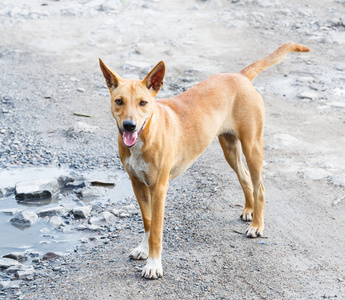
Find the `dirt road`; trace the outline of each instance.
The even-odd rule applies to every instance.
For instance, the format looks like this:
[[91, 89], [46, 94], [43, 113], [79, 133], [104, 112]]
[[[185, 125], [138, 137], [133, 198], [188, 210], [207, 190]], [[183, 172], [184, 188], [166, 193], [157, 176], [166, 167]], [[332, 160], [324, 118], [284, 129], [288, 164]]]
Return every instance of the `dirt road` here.
[[[7, 168], [53, 165], [59, 164], [79, 169], [118, 168], [120, 164], [116, 151], [116, 127], [110, 115], [108, 93], [98, 66], [98, 56], [123, 77], [143, 76], [161, 59], [167, 64], [167, 77], [160, 98], [174, 95], [217, 72], [235, 72], [271, 52], [283, 43], [292, 41], [308, 45], [313, 52], [300, 54], [292, 53], [280, 64], [262, 73], [253, 83], [265, 100], [266, 111], [264, 179], [266, 191], [265, 239], [249, 239], [242, 235], [248, 225], [239, 220], [244, 198], [235, 174], [226, 164], [217, 139], [185, 174], [171, 182], [167, 201], [163, 249], [163, 265], [165, 276], [156, 282], [142, 279], [139, 271], [144, 262], [129, 261], [128, 254], [141, 240], [141, 221], [139, 217], [131, 219], [131, 227], [122, 231], [109, 243], [86, 253], [78, 253], [54, 262], [48, 275], [22, 284], [21, 289], [3, 291], [0, 298], [43, 299], [192, 299], [294, 299], [345, 298], [344, 220], [345, 208], [345, 132], [344, 128], [345, 116], [345, 53], [345, 2], [341, 0], [328, 1], [312, 0], [305, 4], [300, 1], [263, 0], [203, 1], [119, 1], [101, 0], [67, 1], [37, 0], [29, 2], [4, 0], [0, 7], [0, 83], [0, 167]], [[74, 112], [89, 114], [92, 118], [79, 118]]]

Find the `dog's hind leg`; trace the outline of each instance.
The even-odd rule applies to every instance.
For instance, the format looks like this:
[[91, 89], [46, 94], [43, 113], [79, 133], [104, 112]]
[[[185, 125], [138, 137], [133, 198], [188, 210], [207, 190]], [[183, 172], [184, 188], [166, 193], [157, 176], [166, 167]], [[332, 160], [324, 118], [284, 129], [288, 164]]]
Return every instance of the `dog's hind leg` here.
[[239, 181], [244, 193], [245, 197], [245, 203], [244, 208], [241, 215], [242, 220], [247, 221], [251, 221], [253, 216], [254, 205], [253, 190], [250, 176], [243, 163], [241, 157], [241, 145], [239, 139], [235, 136], [229, 133], [225, 133], [218, 136], [220, 144], [223, 150], [225, 158], [231, 167], [236, 173]]
[[134, 178], [131, 178], [133, 189], [141, 210], [144, 228], [145, 232], [141, 244], [130, 253], [130, 258], [138, 260], [142, 259], [144, 260], [148, 258], [149, 250], [149, 245], [148, 241], [150, 233], [151, 221], [151, 197], [149, 188], [143, 183], [139, 181]]
[[242, 142], [243, 151], [246, 158], [247, 163], [250, 173], [253, 185], [254, 206], [253, 219], [251, 224], [246, 232], [248, 237], [257, 237], [262, 236], [264, 228], [264, 207], [265, 203], [264, 196], [265, 189], [264, 188], [262, 176], [263, 156], [263, 134], [258, 132], [257, 138], [251, 140], [251, 143], [245, 142], [247, 143]]

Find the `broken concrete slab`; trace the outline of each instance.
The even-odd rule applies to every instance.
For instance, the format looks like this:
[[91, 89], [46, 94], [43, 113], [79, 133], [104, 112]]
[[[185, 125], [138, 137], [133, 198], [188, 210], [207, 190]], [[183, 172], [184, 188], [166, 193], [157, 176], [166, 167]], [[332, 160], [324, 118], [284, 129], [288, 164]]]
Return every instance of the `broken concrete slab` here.
[[18, 182], [15, 187], [15, 191], [16, 199], [24, 200], [25, 199], [30, 199], [35, 198], [33, 199], [42, 198], [47, 198], [51, 197], [56, 194], [59, 190], [60, 188], [59, 183], [57, 179], [43, 179], [39, 180], [31, 181], [26, 181]]

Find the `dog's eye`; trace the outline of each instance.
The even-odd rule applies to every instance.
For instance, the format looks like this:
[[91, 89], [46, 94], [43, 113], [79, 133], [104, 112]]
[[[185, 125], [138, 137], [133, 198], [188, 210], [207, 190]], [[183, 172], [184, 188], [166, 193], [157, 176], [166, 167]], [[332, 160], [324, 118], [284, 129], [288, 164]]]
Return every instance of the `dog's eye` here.
[[139, 103], [140, 106], [144, 106], [147, 105], [148, 102], [144, 100], [141, 100]]
[[116, 99], [115, 102], [117, 105], [123, 105], [123, 100], [121, 99]]

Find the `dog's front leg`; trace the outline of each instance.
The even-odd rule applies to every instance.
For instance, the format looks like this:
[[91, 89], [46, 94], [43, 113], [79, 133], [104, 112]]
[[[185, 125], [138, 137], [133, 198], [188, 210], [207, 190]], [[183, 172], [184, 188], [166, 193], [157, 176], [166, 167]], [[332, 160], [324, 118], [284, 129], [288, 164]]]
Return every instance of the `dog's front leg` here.
[[149, 249], [148, 239], [150, 235], [151, 217], [151, 197], [150, 190], [145, 184], [133, 177], [131, 177], [131, 181], [134, 192], [141, 210], [144, 228], [145, 232], [141, 244], [130, 253], [130, 259], [143, 260], [148, 259]]
[[168, 186], [168, 180], [163, 181], [165, 182], [157, 183], [150, 187], [151, 199], [151, 224], [149, 238], [148, 240], [149, 244], [149, 255], [146, 266], [143, 269], [142, 276], [149, 279], [156, 279], [163, 276], [163, 272], [161, 260], [162, 242], [163, 227], [165, 206], [166, 197]]

